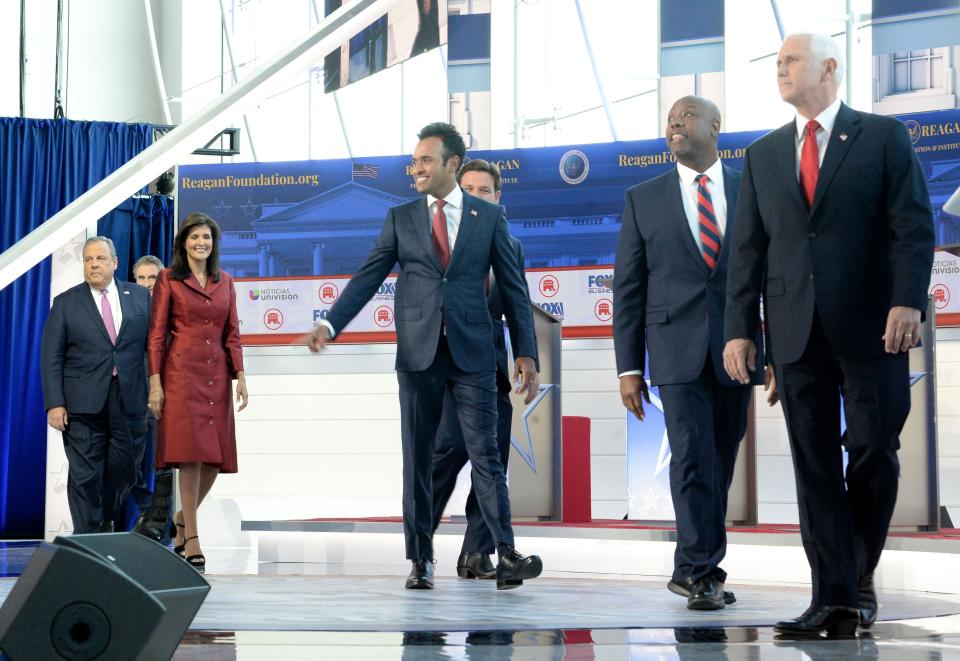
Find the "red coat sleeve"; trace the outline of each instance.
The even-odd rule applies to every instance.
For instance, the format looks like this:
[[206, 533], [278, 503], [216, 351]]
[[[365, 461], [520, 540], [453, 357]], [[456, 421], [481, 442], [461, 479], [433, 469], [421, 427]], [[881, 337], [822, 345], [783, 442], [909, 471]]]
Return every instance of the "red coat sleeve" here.
[[244, 371], [241, 339], [240, 338], [236, 296], [236, 291], [232, 279], [224, 274], [227, 279], [226, 283], [229, 287], [229, 308], [226, 322], [223, 331], [223, 342], [228, 358], [231, 375], [235, 377], [238, 372]]
[[168, 268], [164, 269], [158, 276], [152, 295], [152, 300], [150, 324], [147, 347], [148, 353], [148, 370], [150, 375], [161, 373], [165, 358], [167, 347], [167, 340], [170, 324], [171, 292]]

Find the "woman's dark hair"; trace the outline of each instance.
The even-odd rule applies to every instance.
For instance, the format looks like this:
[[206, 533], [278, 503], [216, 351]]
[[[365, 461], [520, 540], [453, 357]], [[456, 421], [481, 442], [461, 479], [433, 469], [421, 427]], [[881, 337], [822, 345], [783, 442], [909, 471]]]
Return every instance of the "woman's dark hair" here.
[[206, 262], [206, 273], [214, 282], [218, 282], [220, 278], [219, 256], [220, 252], [220, 229], [216, 222], [206, 214], [195, 212], [187, 216], [181, 224], [174, 240], [172, 260], [170, 267], [170, 277], [177, 280], [186, 280], [191, 273], [185, 247], [186, 239], [194, 229], [200, 226], [207, 226], [210, 230], [212, 241], [212, 247]]

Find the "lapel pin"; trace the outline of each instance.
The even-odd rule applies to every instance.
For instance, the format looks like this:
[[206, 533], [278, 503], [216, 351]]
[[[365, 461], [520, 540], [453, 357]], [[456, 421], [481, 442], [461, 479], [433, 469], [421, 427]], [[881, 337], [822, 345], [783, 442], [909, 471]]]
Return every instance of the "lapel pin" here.
[[124, 290], [124, 295], [129, 295], [129, 290]]
[[841, 133], [839, 134], [839, 138], [841, 141], [845, 141], [847, 138], [848, 137], [846, 133]]
[[471, 215], [476, 216], [478, 215], [478, 213], [476, 209], [472, 209], [470, 212]]

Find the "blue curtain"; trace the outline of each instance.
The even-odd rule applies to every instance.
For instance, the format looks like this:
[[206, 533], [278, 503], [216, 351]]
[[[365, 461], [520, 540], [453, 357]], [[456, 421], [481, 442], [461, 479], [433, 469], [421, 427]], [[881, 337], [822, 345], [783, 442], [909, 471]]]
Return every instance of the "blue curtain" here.
[[[39, 366], [41, 333], [50, 305], [50, 262], [48, 258], [0, 292], [0, 538], [37, 538], [43, 535], [45, 489], [46, 416], [43, 405]], [[153, 142], [153, 131], [150, 125], [0, 118], [0, 252], [8, 248]]]
[[132, 267], [136, 260], [145, 255], [155, 255], [166, 265], [170, 263], [173, 239], [173, 216], [174, 206], [173, 199], [159, 194], [153, 195], [138, 195], [127, 200], [110, 213], [98, 221], [98, 234], [110, 237], [114, 242], [118, 255], [117, 278], [133, 281]]

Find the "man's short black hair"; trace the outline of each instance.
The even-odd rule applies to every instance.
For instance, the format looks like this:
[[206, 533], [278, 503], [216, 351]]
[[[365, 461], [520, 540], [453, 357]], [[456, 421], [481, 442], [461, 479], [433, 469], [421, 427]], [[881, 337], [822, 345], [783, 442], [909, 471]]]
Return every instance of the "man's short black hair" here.
[[465, 151], [465, 144], [463, 139], [456, 128], [451, 124], [443, 122], [434, 122], [423, 127], [417, 136], [420, 141], [431, 137], [437, 137], [442, 141], [443, 147], [443, 162], [445, 165], [451, 156], [457, 156], [459, 160], [458, 167], [464, 163]]

